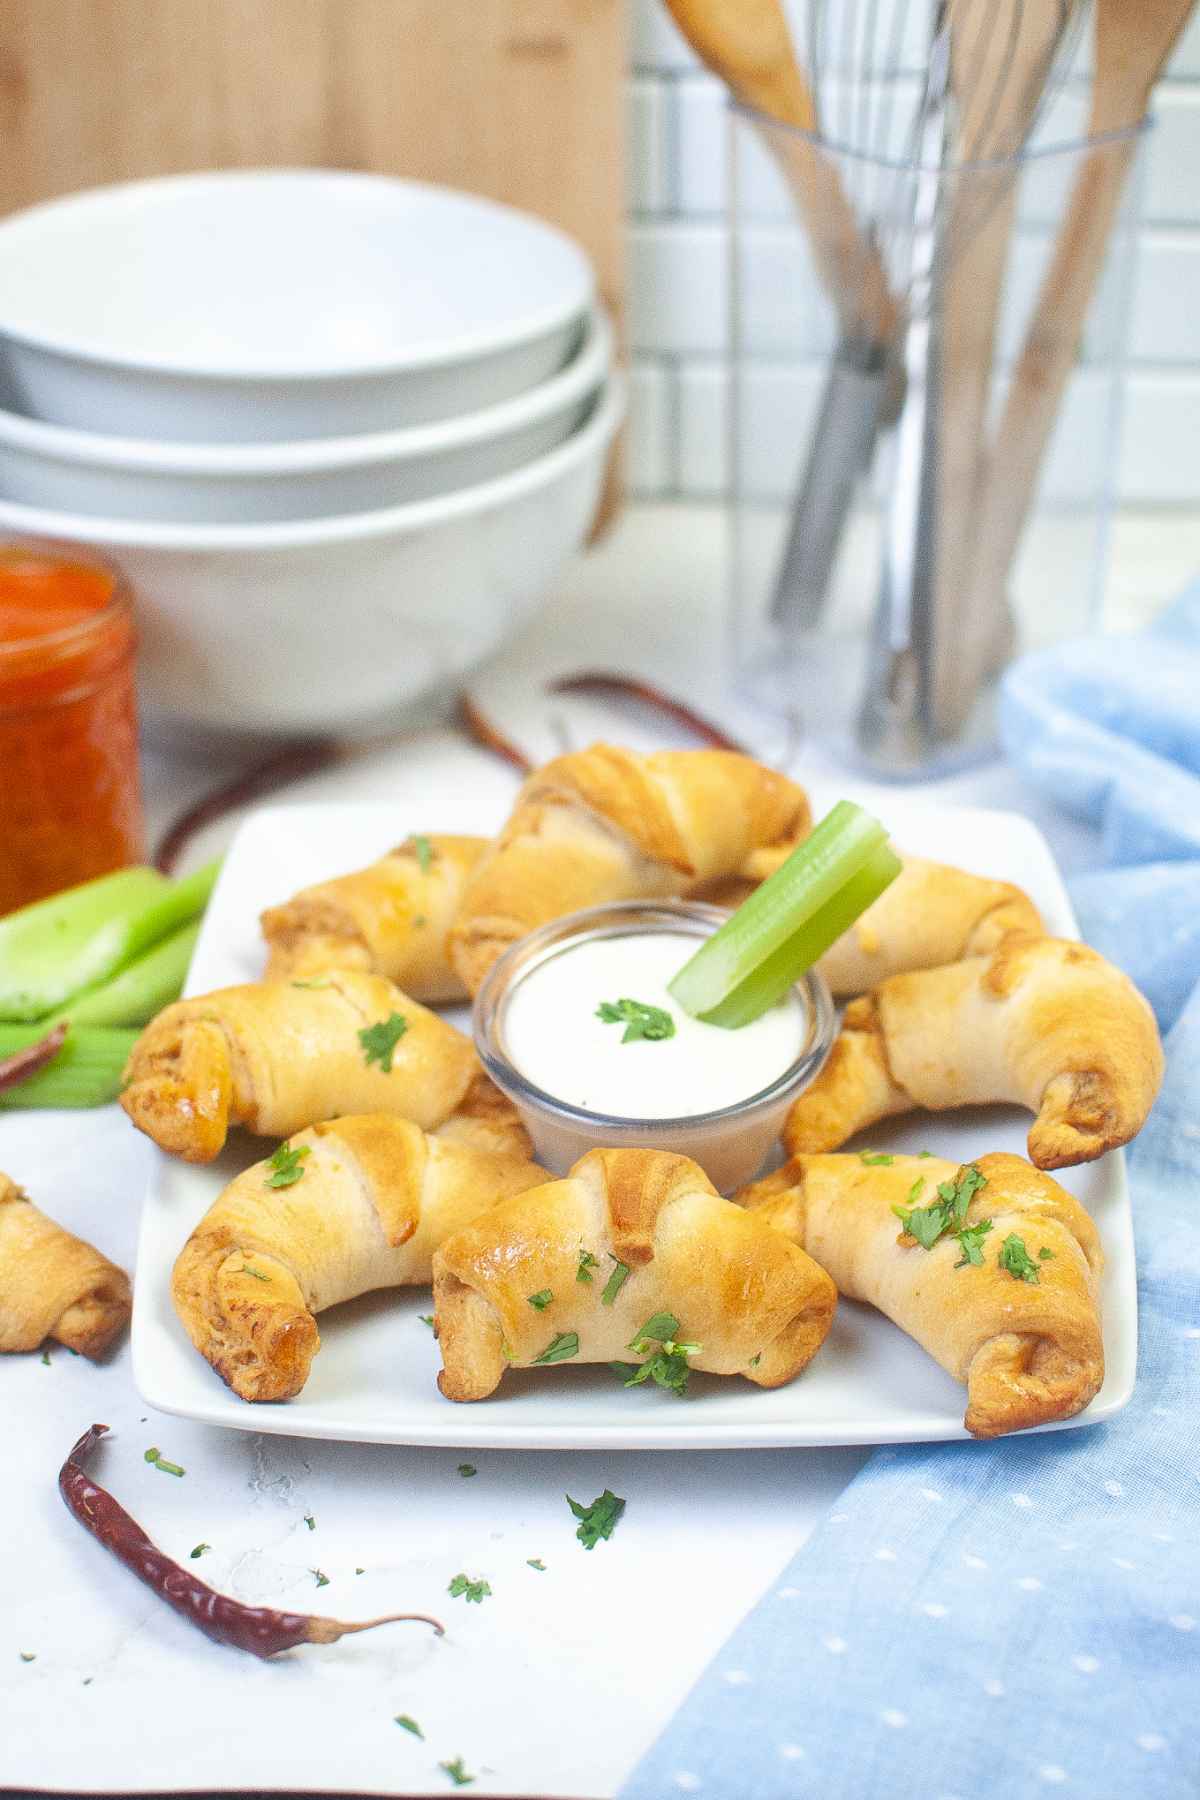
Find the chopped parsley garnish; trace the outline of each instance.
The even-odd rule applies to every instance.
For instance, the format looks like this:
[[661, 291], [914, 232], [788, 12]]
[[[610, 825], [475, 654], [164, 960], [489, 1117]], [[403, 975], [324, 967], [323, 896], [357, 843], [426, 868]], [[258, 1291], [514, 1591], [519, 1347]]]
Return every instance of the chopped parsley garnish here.
[[183, 1477], [186, 1471], [183, 1467], [164, 1458], [157, 1447], [151, 1447], [144, 1452], [144, 1461], [153, 1465], [162, 1472], [178, 1477]]
[[621, 1039], [622, 1044], [640, 1040], [659, 1041], [674, 1037], [676, 1028], [672, 1015], [666, 1010], [628, 998], [622, 998], [615, 1003], [603, 1002], [599, 1005], [595, 1016], [606, 1023], [624, 1023], [626, 1027]]
[[527, 1566], [540, 1572], [546, 1572], [546, 1566], [540, 1558], [527, 1559]]
[[329, 1585], [329, 1578], [324, 1572], [317, 1568], [311, 1568], [309, 1572], [313, 1574], [318, 1588]]
[[863, 1151], [859, 1153], [859, 1161], [866, 1166], [892, 1166], [895, 1160], [893, 1154], [870, 1151]]
[[758, 1352], [750, 1361], [749, 1367], [753, 1368], [758, 1366], [761, 1362], [762, 1358], [762, 1352]]
[[526, 1297], [528, 1304], [536, 1310], [542, 1311], [553, 1301], [553, 1291], [547, 1288]]
[[327, 988], [330, 984], [327, 979], [295, 979], [290, 984], [293, 988], [307, 990], [319, 990]]
[[593, 1549], [600, 1540], [611, 1538], [613, 1529], [625, 1510], [626, 1501], [607, 1489], [588, 1506], [584, 1506], [572, 1499], [569, 1495], [565, 1496], [572, 1513], [580, 1522], [575, 1535], [587, 1550]]
[[954, 1267], [960, 1268], [969, 1264], [978, 1267], [983, 1266], [983, 1238], [993, 1230], [993, 1222], [989, 1219], [984, 1220], [973, 1226], [966, 1226], [957, 1233], [957, 1238], [963, 1257]]
[[419, 929], [425, 927], [428, 922], [426, 916], [422, 914], [417, 914], [412, 920], [412, 925], [414, 929]]
[[310, 1531], [314, 1531], [316, 1528], [315, 1516], [308, 1514], [304, 1516], [304, 1522], [306, 1526]]
[[48, 1367], [52, 1366], [50, 1354], [48, 1345], [43, 1348], [40, 1360], [42, 1365]]
[[261, 1271], [249, 1263], [243, 1263], [242, 1272], [262, 1282], [268, 1283], [272, 1280], [271, 1276]]
[[189, 1554], [191, 1560], [197, 1560], [212, 1549], [212, 1546], [206, 1542], [201, 1542], [194, 1547]]
[[303, 1162], [310, 1154], [310, 1147], [306, 1145], [293, 1149], [287, 1141], [279, 1145], [269, 1160], [268, 1166], [271, 1171], [265, 1182], [266, 1187], [278, 1189], [285, 1188], [298, 1182], [304, 1174]]
[[418, 1723], [410, 1715], [395, 1715], [394, 1722], [399, 1726], [419, 1739], [424, 1739], [424, 1734]]
[[412, 846], [422, 873], [427, 874], [435, 855], [430, 839], [427, 835], [422, 834], [414, 836], [411, 840]]
[[1054, 1259], [1055, 1254], [1053, 1250], [1047, 1247], [1042, 1247], [1038, 1252], [1038, 1258], [1042, 1261]]
[[376, 1061], [384, 1074], [391, 1074], [395, 1049], [408, 1028], [407, 1018], [394, 1011], [387, 1019], [360, 1030], [357, 1035], [363, 1048], [365, 1065], [369, 1066]]
[[678, 1340], [679, 1322], [674, 1315], [665, 1312], [652, 1315], [627, 1347], [648, 1359], [639, 1365], [616, 1363], [610, 1365], [628, 1388], [651, 1379], [660, 1387], [682, 1398], [686, 1394], [690, 1375], [689, 1356], [699, 1353], [701, 1345]]
[[481, 1579], [473, 1581], [463, 1573], [458, 1573], [448, 1585], [448, 1592], [451, 1597], [464, 1597], [468, 1603], [481, 1604], [483, 1598], [492, 1594], [490, 1586], [486, 1580]]
[[943, 1236], [949, 1234], [957, 1239], [963, 1255], [955, 1267], [982, 1266], [981, 1239], [993, 1228], [990, 1220], [979, 1221], [973, 1226], [967, 1226], [967, 1216], [972, 1199], [988, 1182], [975, 1163], [961, 1167], [953, 1181], [938, 1183], [936, 1199], [922, 1207], [914, 1206], [924, 1187], [924, 1178], [918, 1178], [909, 1190], [909, 1206], [894, 1205], [891, 1210], [901, 1221], [905, 1232], [927, 1251], [931, 1251]]
[[470, 1478], [477, 1474], [477, 1467], [468, 1463], [460, 1463], [457, 1468], [457, 1472], [461, 1478]]
[[1003, 1242], [997, 1259], [999, 1266], [1015, 1278], [1035, 1285], [1040, 1279], [1040, 1271], [1036, 1262], [1030, 1256], [1024, 1241], [1018, 1234], [1010, 1233]]
[[569, 1359], [577, 1355], [579, 1348], [578, 1334], [574, 1332], [557, 1334], [544, 1351], [534, 1359], [536, 1364], [547, 1364]]
[[590, 1252], [581, 1247], [576, 1275], [577, 1282], [591, 1285], [592, 1280], [591, 1270], [599, 1267], [599, 1259]]
[[475, 1781], [475, 1777], [467, 1773], [463, 1759], [460, 1755], [453, 1759], [440, 1762], [438, 1766], [445, 1771], [455, 1786], [469, 1785]]
[[631, 1272], [629, 1267], [613, 1256], [615, 1266], [601, 1294], [601, 1305], [611, 1306], [615, 1301], [624, 1283]]
[[418, 1315], [420, 1321], [431, 1329], [435, 1329], [435, 1315]]

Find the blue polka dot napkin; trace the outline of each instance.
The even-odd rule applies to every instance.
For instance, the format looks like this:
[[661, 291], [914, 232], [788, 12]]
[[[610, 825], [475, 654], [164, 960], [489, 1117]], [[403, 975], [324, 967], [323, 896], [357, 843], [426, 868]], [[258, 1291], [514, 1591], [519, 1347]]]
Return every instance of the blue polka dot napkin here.
[[1169, 1033], [1165, 1090], [1130, 1156], [1139, 1270], [1140, 1346], [1136, 1396], [1118, 1419], [1088, 1431], [878, 1452], [714, 1662], [623, 1789], [622, 1800], [658, 1800], [690, 1792], [716, 1800], [908, 1800], [1005, 1800], [1058, 1793], [1086, 1800], [1195, 1800], [1200, 1793], [1200, 585], [1142, 637], [1082, 642], [1024, 659], [1005, 681], [1002, 722], [1010, 755], [1025, 776], [1075, 813], [1102, 827], [1109, 866], [1072, 884], [1085, 935], [1144, 986]]

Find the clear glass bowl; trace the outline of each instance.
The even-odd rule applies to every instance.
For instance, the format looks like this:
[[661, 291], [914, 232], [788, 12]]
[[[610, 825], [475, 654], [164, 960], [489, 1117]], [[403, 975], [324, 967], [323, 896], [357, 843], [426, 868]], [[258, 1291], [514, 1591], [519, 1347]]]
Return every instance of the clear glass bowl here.
[[823, 976], [811, 969], [796, 988], [807, 1027], [798, 1056], [763, 1090], [721, 1109], [675, 1118], [628, 1118], [582, 1109], [533, 1084], [512, 1061], [506, 1044], [505, 1019], [509, 998], [525, 975], [575, 941], [668, 931], [695, 938], [709, 937], [729, 916], [721, 909], [695, 901], [620, 902], [574, 912], [536, 930], [512, 946], [493, 966], [476, 996], [473, 1019], [476, 1046], [489, 1075], [516, 1105], [533, 1140], [538, 1161], [558, 1175], [566, 1172], [577, 1159], [595, 1147], [652, 1148], [686, 1154], [699, 1163], [719, 1190], [728, 1193], [753, 1178], [764, 1163], [793, 1101], [819, 1073], [836, 1033], [836, 1010]]

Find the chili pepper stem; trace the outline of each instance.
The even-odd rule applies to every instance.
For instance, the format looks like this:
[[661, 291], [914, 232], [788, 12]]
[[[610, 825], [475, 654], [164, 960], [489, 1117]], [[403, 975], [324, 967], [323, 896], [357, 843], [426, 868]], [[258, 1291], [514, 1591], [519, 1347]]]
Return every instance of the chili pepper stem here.
[[420, 1613], [400, 1613], [380, 1616], [369, 1620], [357, 1622], [344, 1622], [318, 1616], [310, 1618], [307, 1641], [316, 1644], [328, 1644], [338, 1641], [341, 1637], [396, 1622], [422, 1622], [428, 1624], [439, 1637], [445, 1635], [445, 1626], [433, 1616]]

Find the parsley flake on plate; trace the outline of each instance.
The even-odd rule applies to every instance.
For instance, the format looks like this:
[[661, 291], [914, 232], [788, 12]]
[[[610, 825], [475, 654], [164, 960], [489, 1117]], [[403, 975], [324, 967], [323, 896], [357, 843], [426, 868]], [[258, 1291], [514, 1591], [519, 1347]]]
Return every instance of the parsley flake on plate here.
[[267, 1187], [275, 1189], [286, 1188], [298, 1182], [305, 1172], [302, 1164], [310, 1154], [310, 1147], [306, 1145], [293, 1149], [287, 1141], [279, 1145], [268, 1161], [270, 1172], [265, 1181]]
[[578, 1354], [579, 1348], [578, 1334], [574, 1332], [557, 1334], [544, 1351], [534, 1359], [536, 1364], [550, 1364], [569, 1359]]
[[623, 1285], [630, 1273], [630, 1268], [610, 1253], [615, 1265], [601, 1294], [601, 1305], [611, 1306], [615, 1301]]
[[1040, 1271], [1037, 1264], [1030, 1256], [1024, 1240], [1018, 1234], [1010, 1233], [1003, 1242], [997, 1259], [999, 1266], [1015, 1278], [1035, 1285], [1040, 1279]]
[[461, 1786], [468, 1785], [474, 1782], [476, 1778], [467, 1772], [463, 1758], [459, 1756], [451, 1760], [446, 1760], [439, 1763], [439, 1767], [445, 1771], [455, 1786]]
[[48, 1367], [52, 1366], [50, 1354], [48, 1345], [43, 1348], [40, 1360], [42, 1365]]
[[576, 1275], [576, 1282], [590, 1285], [593, 1279], [591, 1271], [599, 1266], [599, 1259], [590, 1252], [581, 1247]]
[[480, 1604], [485, 1596], [491, 1596], [492, 1591], [487, 1581], [482, 1579], [472, 1581], [466, 1574], [461, 1572], [450, 1580], [447, 1591], [451, 1597], [464, 1597], [467, 1602]]
[[163, 1457], [157, 1447], [151, 1447], [144, 1452], [144, 1461], [151, 1464], [161, 1471], [176, 1477], [183, 1477], [187, 1471], [181, 1466]]
[[474, 1477], [477, 1473], [477, 1467], [468, 1463], [460, 1463], [457, 1467], [457, 1472], [460, 1477], [465, 1478]]
[[527, 1559], [527, 1566], [540, 1572], [546, 1572], [546, 1566], [540, 1558]]
[[200, 1542], [189, 1553], [190, 1559], [194, 1560], [198, 1560], [206, 1553], [211, 1551], [212, 1546], [206, 1542]]
[[405, 1730], [419, 1739], [424, 1739], [424, 1734], [418, 1723], [410, 1715], [395, 1715], [394, 1722]]
[[432, 1330], [435, 1329], [435, 1315], [418, 1315], [419, 1320]]
[[317, 1568], [311, 1568], [309, 1572], [313, 1574], [315, 1578], [317, 1587], [319, 1588], [330, 1584], [330, 1579], [324, 1572]]
[[547, 1288], [526, 1297], [528, 1304], [536, 1310], [542, 1311], [553, 1301], [553, 1291]]
[[315, 1517], [309, 1513], [304, 1516], [304, 1522], [307, 1528], [311, 1531], [316, 1530], [316, 1524]]
[[365, 1065], [369, 1067], [374, 1062], [378, 1063], [383, 1073], [391, 1074], [395, 1049], [408, 1028], [407, 1018], [394, 1011], [388, 1018], [358, 1031], [357, 1035], [363, 1048]]
[[610, 1539], [614, 1528], [625, 1510], [626, 1501], [606, 1488], [590, 1505], [585, 1507], [567, 1495], [565, 1497], [572, 1513], [580, 1522], [575, 1535], [587, 1550], [592, 1550], [601, 1539]]
[[660, 1041], [674, 1037], [676, 1028], [672, 1015], [666, 1010], [628, 998], [622, 998], [615, 1003], [603, 1001], [598, 1007], [595, 1016], [606, 1023], [624, 1023], [626, 1027], [621, 1039], [622, 1044], [643, 1040]]

